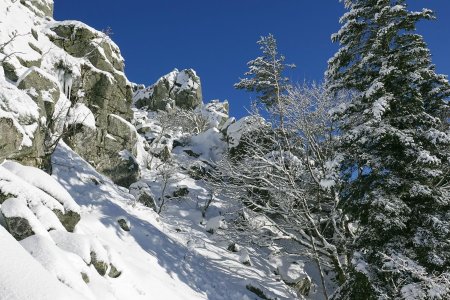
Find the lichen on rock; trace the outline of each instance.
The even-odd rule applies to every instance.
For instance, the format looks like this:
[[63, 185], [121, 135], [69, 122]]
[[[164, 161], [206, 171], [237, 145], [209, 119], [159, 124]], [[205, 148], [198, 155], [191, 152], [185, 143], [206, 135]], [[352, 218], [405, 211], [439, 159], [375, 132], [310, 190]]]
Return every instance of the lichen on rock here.
[[80, 220], [81, 218], [79, 213], [70, 210], [65, 213], [63, 213], [59, 210], [55, 209], [53, 211], [60, 221], [64, 227], [68, 232], [73, 232], [76, 225]]
[[105, 262], [97, 259], [97, 255], [96, 253], [92, 251], [91, 254], [91, 263], [100, 275], [103, 276], [105, 275], [108, 269], [108, 263]]

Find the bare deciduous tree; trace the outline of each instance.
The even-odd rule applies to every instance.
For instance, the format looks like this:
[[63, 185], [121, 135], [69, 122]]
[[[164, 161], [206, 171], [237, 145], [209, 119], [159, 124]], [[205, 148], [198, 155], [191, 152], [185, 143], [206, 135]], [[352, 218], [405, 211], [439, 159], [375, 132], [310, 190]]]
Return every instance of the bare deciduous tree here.
[[[340, 199], [339, 192], [338, 156], [334, 153], [335, 127], [328, 111], [343, 99], [330, 98], [322, 87], [318, 85], [289, 86], [284, 103], [285, 120], [282, 128], [278, 127], [264, 128], [242, 136], [239, 146], [240, 150], [233, 151], [216, 165], [216, 174], [217, 182], [212, 182], [216, 189], [230, 198], [240, 199], [244, 206], [253, 213], [263, 215], [269, 222], [269, 226], [284, 238], [296, 242], [302, 250], [302, 254], [307, 255], [315, 261], [322, 278], [323, 291], [328, 298], [323, 268], [334, 271], [339, 284], [346, 280], [347, 253], [346, 249], [347, 241], [352, 235], [347, 226], [345, 216], [338, 208]], [[279, 239], [279, 236], [273, 236], [268, 239]]]

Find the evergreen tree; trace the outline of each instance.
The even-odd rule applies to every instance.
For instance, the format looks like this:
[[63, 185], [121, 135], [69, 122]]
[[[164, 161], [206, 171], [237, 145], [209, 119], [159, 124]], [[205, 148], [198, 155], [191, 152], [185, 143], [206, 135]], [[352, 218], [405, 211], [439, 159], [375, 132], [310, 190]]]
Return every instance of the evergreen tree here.
[[280, 118], [280, 126], [283, 127], [283, 119], [284, 115], [283, 106], [283, 95], [287, 88], [289, 80], [283, 75], [284, 69], [296, 67], [292, 64], [284, 64], [285, 59], [284, 55], [278, 53], [277, 43], [275, 38], [271, 33], [267, 36], [262, 36], [258, 42], [263, 55], [255, 59], [248, 62], [249, 71], [244, 74], [250, 78], [244, 78], [234, 85], [236, 89], [243, 89], [252, 92], [256, 92], [258, 95], [258, 100], [269, 109], [275, 108]]
[[352, 255], [353, 266], [350, 278], [334, 297], [340, 299], [450, 299], [450, 226], [449, 163], [450, 155], [449, 106], [446, 100], [450, 93], [450, 86], [445, 76], [436, 74], [430, 58], [430, 53], [421, 35], [415, 33], [416, 23], [423, 19], [434, 19], [433, 12], [425, 9], [419, 12], [412, 12], [407, 9], [405, 0], [345, 0], [345, 6], [349, 11], [341, 18], [342, 28], [332, 38], [342, 46], [329, 63], [327, 74], [328, 87], [331, 92], [352, 91], [355, 96], [351, 103], [339, 113], [342, 133], [340, 147], [343, 157], [342, 169], [347, 181], [342, 204], [351, 217], [356, 229]]

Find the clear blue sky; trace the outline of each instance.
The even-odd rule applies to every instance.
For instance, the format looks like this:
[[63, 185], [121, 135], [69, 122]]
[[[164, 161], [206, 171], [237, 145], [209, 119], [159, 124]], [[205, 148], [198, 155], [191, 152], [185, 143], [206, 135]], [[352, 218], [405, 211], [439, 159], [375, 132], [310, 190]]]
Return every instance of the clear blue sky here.
[[[326, 62], [335, 52], [338, 46], [331, 43], [330, 35], [339, 29], [338, 19], [344, 11], [343, 5], [336, 0], [150, 0], [55, 0], [55, 20], [73, 19], [82, 21], [99, 30], [111, 27], [114, 34], [112, 38], [120, 47], [126, 62], [126, 74], [131, 81], [148, 85], [173, 69], [194, 68], [202, 79], [204, 102], [214, 99], [229, 99], [232, 116], [240, 117], [246, 114], [244, 107], [249, 107], [250, 94], [234, 90], [233, 85], [247, 69], [246, 63], [260, 54], [256, 42], [261, 35], [274, 34], [278, 41], [280, 50], [287, 58], [287, 63], [295, 63], [298, 67], [290, 74], [295, 81], [321, 81], [326, 67]], [[419, 23], [419, 31], [423, 34], [431, 49], [438, 72], [450, 75], [450, 0], [408, 0], [412, 8], [417, 9], [425, 6], [436, 11], [438, 21]]]

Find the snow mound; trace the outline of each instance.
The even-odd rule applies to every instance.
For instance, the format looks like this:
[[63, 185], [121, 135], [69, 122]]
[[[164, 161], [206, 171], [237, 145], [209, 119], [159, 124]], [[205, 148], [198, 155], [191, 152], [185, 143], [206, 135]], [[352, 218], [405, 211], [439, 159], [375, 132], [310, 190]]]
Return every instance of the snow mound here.
[[88, 272], [88, 267], [82, 263], [80, 258], [64, 251], [57, 247], [52, 240], [40, 235], [34, 235], [22, 240], [20, 243], [44, 268], [66, 285], [82, 295], [88, 299], [95, 299], [94, 296], [82, 278], [81, 272]]
[[0, 268], [3, 272], [0, 272], [0, 294], [2, 299], [15, 300], [40, 300], [57, 299], [78, 300], [85, 299], [84, 297], [58, 280], [55, 276], [48, 271], [34, 258], [0, 225], [0, 237], [1, 251]]
[[79, 213], [81, 208], [79, 206], [65, 189], [53, 178], [42, 170], [33, 167], [25, 166], [13, 161], [7, 161], [2, 164], [2, 167], [21, 178], [22, 180], [39, 189], [46, 193], [55, 199], [65, 207], [63, 209]]
[[224, 228], [225, 226], [224, 217], [222, 216], [215, 216], [217, 217], [210, 218], [207, 222], [205, 226], [206, 231], [212, 233], [214, 233], [217, 229]]
[[68, 115], [67, 124], [67, 125], [80, 124], [95, 130], [96, 129], [95, 120], [94, 114], [92, 112], [85, 104], [81, 103], [76, 103], [69, 111]]
[[259, 117], [253, 116], [248, 116], [242, 118], [238, 120], [234, 123], [228, 126], [227, 130], [227, 134], [230, 148], [238, 146], [243, 136], [254, 131], [263, 127], [268, 126], [265, 120]]
[[5, 195], [9, 195], [15, 198], [22, 199], [27, 206], [30, 207], [46, 206], [48, 208], [52, 210], [56, 209], [64, 212], [64, 208], [62, 204], [57, 200], [42, 190], [30, 184], [13, 173], [6, 168], [2, 165], [0, 165], [0, 191]]
[[201, 112], [204, 117], [208, 120], [210, 127], [215, 127], [221, 129], [224, 124], [225, 124], [229, 118], [228, 109], [229, 111], [229, 105], [227, 100], [221, 102], [218, 100], [213, 100], [208, 103], [202, 106]]

